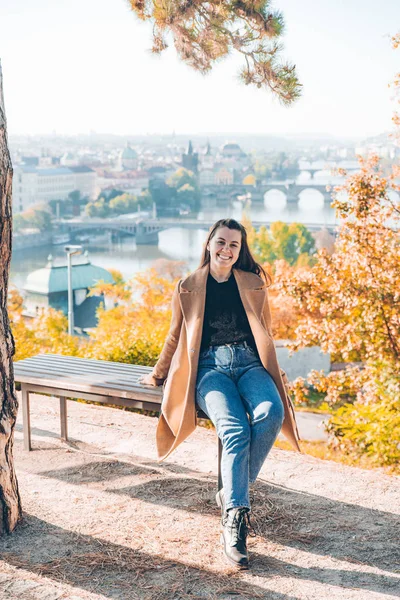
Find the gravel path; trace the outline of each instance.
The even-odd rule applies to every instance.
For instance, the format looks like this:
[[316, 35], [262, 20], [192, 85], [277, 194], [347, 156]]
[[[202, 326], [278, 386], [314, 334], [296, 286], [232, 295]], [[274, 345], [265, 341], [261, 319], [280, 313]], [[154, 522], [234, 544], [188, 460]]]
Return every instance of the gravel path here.
[[204, 598], [223, 600], [264, 598], [268, 600], [387, 600], [400, 597], [399, 509], [400, 505], [400, 479], [383, 474], [380, 470], [363, 470], [276, 449], [272, 451], [254, 488], [253, 518], [259, 535], [249, 540], [251, 570], [238, 573], [226, 563], [219, 544], [219, 512], [214, 502], [217, 463], [214, 431], [200, 428], [164, 463], [156, 463], [154, 447], [156, 419], [115, 409], [68, 402], [70, 443], [61, 443], [58, 438], [59, 420], [57, 400], [35, 395], [31, 399], [34, 451], [27, 453], [22, 448], [22, 424], [19, 417], [15, 435], [15, 459], [24, 511], [24, 520], [13, 534], [0, 539], [0, 598], [24, 600], [96, 600], [115, 599], [178, 600]]

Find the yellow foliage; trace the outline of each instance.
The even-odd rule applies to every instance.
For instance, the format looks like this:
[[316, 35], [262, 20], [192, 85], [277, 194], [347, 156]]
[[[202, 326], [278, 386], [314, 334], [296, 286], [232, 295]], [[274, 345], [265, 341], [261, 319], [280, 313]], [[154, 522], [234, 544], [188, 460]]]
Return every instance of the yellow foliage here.
[[[160, 276], [157, 270], [153, 268], [143, 273], [136, 274], [129, 283], [121, 281], [116, 285], [123, 286], [129, 297], [124, 303], [109, 310], [98, 309], [99, 322], [97, 328], [90, 333], [90, 340], [85, 349], [85, 357], [146, 365], [154, 365], [161, 351], [169, 328], [171, 316], [170, 308], [173, 291], [182, 269], [182, 263], [170, 265], [166, 272], [165, 276]], [[104, 288], [106, 295], [108, 290]]]
[[61, 312], [50, 308], [49, 310], [41, 314], [28, 322], [21, 318], [17, 319], [11, 318], [11, 327], [15, 342], [15, 351], [14, 360], [20, 360], [41, 353], [51, 353], [74, 356], [80, 355], [81, 349], [80, 347], [82, 343], [77, 337], [68, 335], [68, 323], [67, 319]]
[[149, 314], [152, 314], [154, 310], [162, 308], [166, 309], [170, 304], [176, 281], [168, 279], [159, 275], [153, 267], [145, 272], [137, 274], [132, 281], [132, 288], [140, 292], [140, 304], [143, 310]]
[[100, 309], [98, 313], [99, 321], [97, 328], [90, 334], [90, 342], [85, 349], [85, 357], [151, 366], [155, 363], [160, 353], [169, 328], [171, 315], [169, 310], [156, 310], [152, 312], [142, 308], [118, 306], [108, 310]]
[[10, 320], [11, 328], [15, 344], [15, 351], [14, 360], [21, 360], [40, 353], [56, 353], [66, 355], [79, 355], [81, 342], [75, 337], [69, 336], [67, 332], [68, 328], [68, 322], [66, 317], [59, 311], [52, 309], [43, 312], [33, 319], [26, 319], [22, 316], [23, 304], [23, 299], [16, 288], [11, 288], [8, 300], [8, 312]]
[[[272, 318], [272, 332], [275, 339], [295, 340], [295, 331], [302, 313], [296, 305], [294, 299], [287, 294], [283, 293], [279, 285], [279, 281], [283, 274], [287, 277], [296, 271], [296, 267], [292, 267], [284, 260], [274, 262], [275, 273], [272, 277], [273, 282], [268, 290], [268, 294]], [[270, 263], [265, 263], [262, 267], [272, 274], [272, 267]]]
[[124, 279], [122, 274], [119, 270], [111, 268], [107, 270], [112, 276], [114, 280], [114, 283], [119, 284], [124, 283]]
[[247, 241], [251, 249], [253, 245], [256, 233], [251, 221], [250, 212], [250, 208], [249, 203], [246, 203], [244, 207], [242, 212], [241, 223], [246, 230], [247, 236]]
[[256, 184], [256, 179], [254, 175], [253, 174], [249, 174], [243, 179], [242, 184], [245, 185], [250, 185], [255, 186]]
[[113, 299], [114, 303], [119, 302], [117, 301], [124, 302], [129, 301], [131, 295], [131, 291], [125, 281], [121, 272], [116, 269], [109, 269], [110, 274], [113, 276], [114, 282], [112, 283], [107, 283], [102, 280], [98, 281], [95, 285], [91, 287], [88, 296], [92, 296], [101, 295], [109, 297]]
[[14, 319], [19, 318], [22, 312], [23, 308], [23, 299], [16, 287], [12, 286], [9, 291], [8, 300], [7, 299], [8, 307], [8, 312]]

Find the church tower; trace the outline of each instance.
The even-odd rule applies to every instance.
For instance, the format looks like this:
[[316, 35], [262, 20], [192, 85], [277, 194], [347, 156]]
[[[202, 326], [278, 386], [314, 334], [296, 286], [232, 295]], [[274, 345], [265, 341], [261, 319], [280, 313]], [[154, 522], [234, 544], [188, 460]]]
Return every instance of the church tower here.
[[190, 139], [188, 146], [187, 152], [182, 155], [182, 166], [196, 174], [198, 173], [198, 164], [199, 160], [198, 157], [198, 153], [194, 153], [192, 143]]

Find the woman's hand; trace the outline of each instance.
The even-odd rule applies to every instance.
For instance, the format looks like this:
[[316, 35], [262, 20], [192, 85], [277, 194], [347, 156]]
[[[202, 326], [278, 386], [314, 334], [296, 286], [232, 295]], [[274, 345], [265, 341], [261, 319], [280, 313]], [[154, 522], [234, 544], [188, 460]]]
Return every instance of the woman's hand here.
[[139, 378], [139, 383], [152, 386], [157, 386], [157, 380], [153, 377], [152, 373], [148, 373]]

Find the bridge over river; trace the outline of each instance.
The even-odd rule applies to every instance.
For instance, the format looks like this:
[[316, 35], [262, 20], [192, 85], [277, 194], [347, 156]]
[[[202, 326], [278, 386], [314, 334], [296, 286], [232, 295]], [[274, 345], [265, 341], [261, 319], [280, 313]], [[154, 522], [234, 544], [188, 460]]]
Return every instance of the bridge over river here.
[[[311, 181], [303, 183], [299, 183], [287, 181], [270, 181], [266, 184], [255, 185], [257, 186], [240, 184], [214, 185], [205, 185], [201, 187], [202, 198], [215, 198], [220, 202], [226, 202], [241, 196], [248, 196], [254, 204], [264, 204], [265, 194], [271, 191], [281, 191], [286, 197], [286, 202], [292, 204], [298, 204], [302, 192], [311, 190], [318, 191], [323, 197], [325, 204], [331, 204], [332, 200], [332, 192], [327, 190], [328, 183], [319, 183], [312, 179]], [[333, 186], [338, 184], [330, 184]]]
[[[192, 230], [209, 230], [216, 220], [202, 220], [178, 218], [155, 218], [145, 218], [142, 216], [133, 216], [135, 217], [115, 218], [90, 218], [75, 219], [64, 221], [59, 221], [58, 224], [63, 232], [68, 232], [73, 239], [78, 235], [110, 231], [114, 236], [123, 235], [129, 235], [135, 238], [136, 244], [158, 244], [158, 232], [173, 228], [182, 228]], [[331, 234], [336, 235], [337, 225], [332, 225], [309, 223], [303, 223], [310, 231], [318, 231], [325, 227]], [[253, 221], [252, 224], [257, 230], [262, 226], [269, 227], [273, 221]]]

